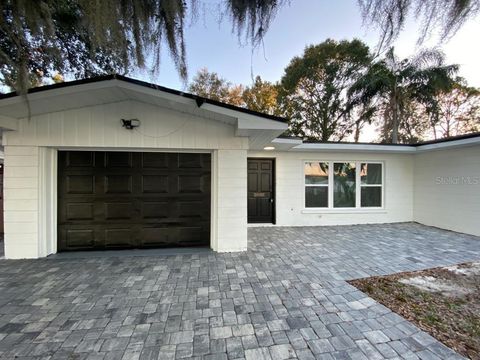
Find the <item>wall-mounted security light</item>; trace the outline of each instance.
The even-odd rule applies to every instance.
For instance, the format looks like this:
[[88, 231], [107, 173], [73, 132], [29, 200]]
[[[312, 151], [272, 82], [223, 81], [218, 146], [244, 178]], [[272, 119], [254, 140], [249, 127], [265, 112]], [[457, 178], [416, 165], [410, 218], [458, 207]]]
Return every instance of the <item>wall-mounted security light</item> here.
[[140, 120], [136, 119], [121, 119], [123, 127], [129, 130], [132, 130], [140, 126]]
[[265, 145], [264, 150], [269, 151], [275, 150], [275, 147], [273, 146], [266, 146]]

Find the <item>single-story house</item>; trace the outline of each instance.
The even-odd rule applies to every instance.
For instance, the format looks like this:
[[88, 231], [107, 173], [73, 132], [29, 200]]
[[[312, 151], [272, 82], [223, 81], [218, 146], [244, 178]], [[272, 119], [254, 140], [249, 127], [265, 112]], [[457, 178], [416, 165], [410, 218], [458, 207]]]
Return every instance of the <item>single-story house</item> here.
[[288, 128], [285, 120], [121, 76], [112, 75], [36, 88], [29, 92], [27, 104], [24, 96], [5, 94], [0, 96], [0, 124], [4, 154], [4, 195], [5, 257], [11, 259], [44, 257], [60, 251], [192, 246], [203, 245], [221, 253], [247, 250], [247, 230], [249, 226], [312, 226], [403, 222], [412, 221], [480, 236], [480, 134], [409, 145], [389, 145], [354, 143], [313, 143], [280, 136]]

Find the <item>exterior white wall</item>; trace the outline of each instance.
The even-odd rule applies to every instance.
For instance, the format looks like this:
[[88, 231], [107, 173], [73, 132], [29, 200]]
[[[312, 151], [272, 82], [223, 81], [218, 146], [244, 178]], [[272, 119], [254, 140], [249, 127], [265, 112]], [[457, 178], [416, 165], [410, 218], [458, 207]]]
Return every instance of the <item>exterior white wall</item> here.
[[414, 186], [414, 220], [424, 224], [475, 235], [480, 236], [480, 145], [456, 149], [439, 150], [416, 154], [414, 160], [415, 181]]
[[[248, 138], [235, 136], [234, 126], [149, 104], [133, 101], [119, 102], [35, 116], [30, 119], [22, 119], [19, 123], [19, 131], [4, 132], [3, 145], [66, 147], [138, 148], [184, 149], [248, 149]], [[136, 118], [142, 122], [138, 130], [126, 130], [121, 125], [121, 118], [126, 119]]]
[[33, 258], [38, 257], [39, 242], [38, 241], [38, 231], [39, 225], [38, 218], [39, 214], [38, 210], [39, 190], [39, 152], [38, 147], [30, 146], [5, 146], [5, 153], [4, 184], [4, 223], [5, 245], [5, 258]]
[[[249, 152], [248, 157], [276, 158], [276, 225], [283, 226], [345, 225], [353, 224], [401, 222], [413, 221], [413, 155], [377, 153], [357, 153], [305, 152]], [[305, 209], [304, 202], [304, 161], [327, 161], [329, 160], [362, 161], [382, 161], [384, 165], [384, 209], [356, 209], [352, 210], [334, 209], [317, 210]]]
[[[3, 132], [3, 142], [5, 150], [5, 258], [36, 258], [56, 252], [56, 153], [57, 149], [140, 151], [199, 151], [212, 153], [213, 166], [212, 173], [212, 205], [219, 207], [212, 210], [212, 224], [211, 247], [219, 251], [234, 251], [245, 250], [247, 241], [246, 198], [246, 154], [248, 146], [248, 138], [235, 136], [235, 126], [135, 101], [127, 101], [46, 114], [19, 120], [19, 131]], [[138, 118], [141, 122], [139, 130], [125, 130], [120, 124], [122, 119]]]
[[245, 251], [247, 248], [247, 175], [247, 151], [243, 150], [218, 150], [216, 156], [216, 177], [215, 196], [217, 216], [216, 217], [216, 236], [217, 242], [213, 250], [221, 252], [236, 251]]

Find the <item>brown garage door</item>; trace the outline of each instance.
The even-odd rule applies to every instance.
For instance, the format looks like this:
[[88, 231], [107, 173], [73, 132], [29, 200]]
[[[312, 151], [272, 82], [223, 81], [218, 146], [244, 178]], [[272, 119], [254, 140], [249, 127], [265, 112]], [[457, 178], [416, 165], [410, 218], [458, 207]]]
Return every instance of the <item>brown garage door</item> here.
[[208, 245], [210, 236], [210, 188], [211, 160], [209, 154], [177, 153], [95, 152], [79, 151], [59, 151], [58, 174], [58, 251], [162, 247], [195, 246]]

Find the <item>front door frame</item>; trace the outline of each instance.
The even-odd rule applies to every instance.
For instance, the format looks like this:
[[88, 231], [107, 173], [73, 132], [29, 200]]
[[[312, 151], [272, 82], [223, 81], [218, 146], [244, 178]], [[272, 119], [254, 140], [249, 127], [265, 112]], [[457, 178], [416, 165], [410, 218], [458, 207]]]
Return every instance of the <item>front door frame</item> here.
[[[276, 223], [276, 167], [276, 158], [274, 157], [247, 157], [247, 174], [248, 172], [248, 161], [253, 160], [267, 160], [272, 161], [272, 167], [271, 171], [272, 175], [272, 197], [273, 201], [272, 206], [272, 216], [271, 222], [248, 222], [248, 213], [247, 216], [247, 220], [248, 224], [270, 224], [275, 225]], [[248, 200], [248, 182], [247, 184], [247, 202]], [[248, 175], [247, 178], [248, 180]]]

